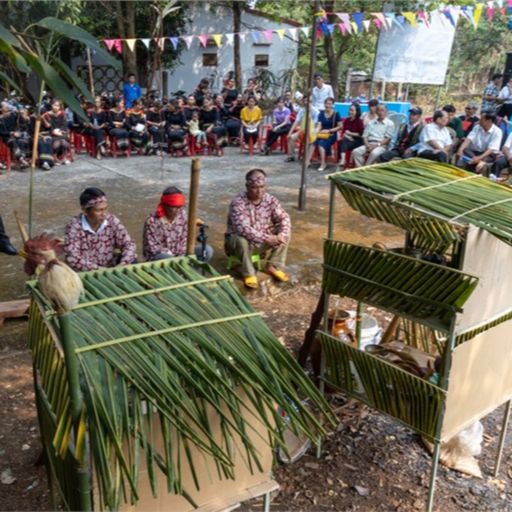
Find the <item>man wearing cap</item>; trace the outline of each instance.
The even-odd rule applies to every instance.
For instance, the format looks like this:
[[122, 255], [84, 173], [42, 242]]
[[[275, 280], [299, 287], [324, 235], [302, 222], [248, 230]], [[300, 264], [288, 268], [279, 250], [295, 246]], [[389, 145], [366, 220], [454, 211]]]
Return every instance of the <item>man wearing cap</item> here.
[[377, 118], [369, 122], [363, 133], [363, 145], [353, 150], [352, 155], [355, 166], [360, 167], [364, 165], [369, 165], [377, 161], [380, 156], [387, 150], [387, 147], [393, 136], [395, 128], [393, 122], [387, 118], [387, 107], [380, 103], [377, 107]]
[[481, 116], [479, 124], [474, 127], [457, 151], [457, 166], [481, 174], [488, 163], [493, 163], [500, 150], [502, 136], [502, 132], [495, 124], [496, 116], [494, 113], [484, 112]]
[[253, 252], [268, 255], [265, 271], [277, 281], [284, 282], [288, 281], [288, 276], [283, 270], [285, 263], [287, 250], [291, 234], [291, 223], [290, 218], [277, 199], [266, 191], [267, 180], [265, 171], [258, 169], [253, 169], [246, 174], [246, 191], [233, 199], [229, 208], [227, 223], [227, 231], [225, 237], [225, 251], [228, 256], [236, 256], [242, 262], [242, 273], [245, 286], [252, 289], [258, 288], [258, 282], [251, 258]]
[[314, 76], [315, 81], [315, 85], [312, 90], [312, 106], [319, 111], [323, 111], [325, 108], [325, 100], [328, 98], [335, 98], [335, 96], [331, 85], [325, 83], [323, 77], [321, 73], [316, 73]]
[[136, 262], [136, 251], [135, 244], [125, 228], [118, 218], [108, 212], [108, 203], [104, 192], [98, 188], [91, 187], [84, 190], [80, 196], [80, 205], [82, 209], [82, 213], [71, 220], [66, 227], [64, 249], [66, 263], [75, 271], [86, 271], [126, 264], [130, 264]]
[[[176, 187], [172, 186], [165, 189], [162, 194], [155, 212], [149, 215], [145, 221], [143, 231], [143, 254], [146, 261], [158, 260], [187, 255], [188, 218], [184, 207], [186, 202], [185, 195]], [[208, 262], [213, 255], [213, 249], [207, 244], [203, 258], [201, 245], [196, 247], [196, 255]]]
[[394, 159], [400, 158], [403, 159], [413, 157], [416, 152], [415, 147], [419, 142], [419, 138], [423, 125], [421, 117], [422, 115], [422, 109], [419, 107], [414, 107], [409, 110], [409, 121], [400, 126], [395, 146], [391, 149], [381, 154], [379, 158], [379, 162], [388, 162]]

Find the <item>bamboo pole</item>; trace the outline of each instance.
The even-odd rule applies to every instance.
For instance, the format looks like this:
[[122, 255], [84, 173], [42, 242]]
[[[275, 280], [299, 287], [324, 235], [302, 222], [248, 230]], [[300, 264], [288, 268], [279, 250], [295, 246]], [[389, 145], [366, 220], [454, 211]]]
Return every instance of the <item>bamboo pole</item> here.
[[311, 113], [311, 108], [310, 104], [312, 91], [313, 75], [316, 62], [316, 45], [317, 41], [316, 34], [316, 15], [319, 8], [319, 4], [318, 0], [315, 0], [313, 7], [313, 16], [311, 36], [312, 40], [310, 50], [310, 61], [309, 65], [307, 89], [305, 97], [307, 98], [305, 114], [305, 123], [304, 146], [301, 173], [301, 182], [299, 192], [299, 196], [298, 207], [299, 211], [304, 211], [306, 207], [306, 191], [307, 187], [306, 172], [306, 164], [308, 160], [309, 152], [309, 135], [311, 120], [310, 111]]
[[90, 88], [91, 94], [94, 99], [95, 93], [94, 81], [93, 72], [91, 54], [89, 47], [86, 47], [88, 69]]
[[188, 255], [195, 255], [196, 235], [196, 230], [197, 208], [200, 171], [200, 159], [196, 158], [192, 160], [191, 169], [191, 174], [189, 196], [188, 221], [187, 250]]
[[[66, 371], [69, 389], [70, 409], [76, 445], [83, 406], [80, 385], [79, 369], [77, 357], [74, 349], [73, 338], [73, 333], [70, 313], [59, 314], [59, 322], [60, 332], [66, 366]], [[76, 461], [78, 486], [77, 492], [81, 511], [88, 511], [92, 510], [90, 473], [87, 462], [83, 463]]]
[[495, 478], [498, 476], [501, 463], [502, 455], [509, 421], [511, 408], [511, 399], [505, 403], [506, 404], [499, 440], [498, 448], [493, 475]]

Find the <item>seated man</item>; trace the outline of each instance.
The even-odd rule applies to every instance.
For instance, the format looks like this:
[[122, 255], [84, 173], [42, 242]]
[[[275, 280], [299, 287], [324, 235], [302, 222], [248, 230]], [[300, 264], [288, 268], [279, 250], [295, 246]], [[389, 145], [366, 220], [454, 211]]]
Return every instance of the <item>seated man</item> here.
[[288, 281], [288, 277], [282, 269], [285, 264], [286, 255], [291, 233], [291, 225], [290, 218], [276, 198], [266, 192], [266, 173], [260, 169], [253, 169], [246, 174], [246, 191], [232, 200], [229, 209], [225, 242], [225, 249], [227, 256], [237, 256], [242, 262], [242, 272], [245, 286], [253, 289], [258, 287], [256, 272], [251, 260], [252, 251], [263, 253], [269, 252], [268, 262], [265, 271], [278, 281], [284, 282]]
[[[502, 154], [498, 156], [495, 162], [493, 167], [492, 172], [497, 178], [501, 178], [505, 176], [507, 182], [509, 177], [508, 173], [508, 169], [512, 167], [512, 133], [510, 133], [501, 149]], [[504, 171], [507, 170], [507, 173]]]
[[394, 159], [399, 158], [403, 159], [413, 157], [415, 154], [414, 146], [418, 144], [420, 134], [423, 128], [423, 124], [421, 119], [422, 113], [422, 109], [419, 107], [415, 107], [409, 110], [409, 122], [401, 125], [399, 129], [397, 139], [394, 148], [381, 154], [379, 158], [379, 162], [388, 162]]
[[394, 130], [394, 125], [392, 121], [387, 118], [387, 107], [380, 103], [377, 107], [377, 118], [369, 122], [363, 133], [363, 145], [353, 150], [352, 155], [355, 166], [358, 167], [365, 165], [365, 158], [367, 157], [366, 162], [366, 166], [376, 162], [379, 157], [386, 151], [387, 147], [393, 136]]
[[465, 114], [458, 116], [462, 124], [462, 128], [464, 132], [464, 136], [467, 137], [467, 136], [478, 122], [480, 118], [476, 114], [478, 110], [478, 105], [474, 102], [469, 102], [465, 108]]
[[493, 163], [500, 150], [502, 132], [495, 124], [496, 117], [494, 113], [489, 113], [483, 112], [479, 122], [473, 129], [466, 138], [457, 152], [457, 166], [481, 174], [488, 163]]
[[[188, 221], [187, 214], [184, 208], [186, 200], [184, 194], [176, 187], [172, 186], [164, 189], [155, 213], [149, 215], [145, 221], [143, 231], [143, 253], [146, 261], [151, 261], [186, 255], [187, 249]], [[209, 261], [213, 255], [213, 250], [209, 245], [205, 245], [203, 255], [203, 248], [200, 244], [196, 246], [196, 254], [199, 259]]]
[[443, 110], [437, 110], [434, 114], [432, 122], [425, 125], [420, 135], [420, 144], [418, 150], [419, 157], [440, 162], [448, 162], [452, 145], [452, 139], [450, 133], [447, 128], [448, 120], [448, 114]]
[[84, 190], [80, 196], [80, 204], [83, 212], [71, 220], [66, 227], [64, 249], [66, 263], [75, 271], [86, 271], [126, 264], [130, 264], [136, 262], [136, 251], [135, 244], [125, 228], [117, 217], [109, 213], [107, 199], [103, 191], [97, 188], [92, 187]]

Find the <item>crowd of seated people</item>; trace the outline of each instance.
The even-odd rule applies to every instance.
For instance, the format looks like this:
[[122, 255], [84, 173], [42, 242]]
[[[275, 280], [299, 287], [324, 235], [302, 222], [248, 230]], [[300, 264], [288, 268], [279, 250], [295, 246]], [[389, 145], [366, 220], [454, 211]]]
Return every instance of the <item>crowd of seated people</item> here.
[[[57, 165], [70, 163], [73, 157], [72, 149], [86, 151], [99, 160], [108, 155], [154, 154], [158, 156], [168, 153], [173, 155], [208, 154], [222, 155], [224, 147], [230, 143], [252, 152], [256, 145], [267, 156], [279, 143], [288, 163], [295, 160], [297, 151], [306, 158], [307, 166], [314, 160], [320, 173], [331, 163], [343, 169], [416, 156], [440, 162], [448, 162], [471, 171], [499, 177], [501, 172], [509, 167], [511, 140], [507, 139], [506, 123], [490, 107], [477, 116], [478, 104], [469, 102], [462, 115], [457, 116], [455, 106], [448, 104], [428, 118], [424, 118], [421, 107], [412, 107], [406, 121], [398, 125], [383, 103], [371, 98], [363, 114], [359, 101], [353, 102], [345, 119], [336, 112], [332, 89], [317, 73], [311, 97], [289, 91], [264, 111], [260, 104], [262, 95], [255, 80], [250, 79], [242, 93], [238, 90], [231, 76], [226, 79], [220, 92], [212, 93], [208, 79], [202, 79], [190, 95], [178, 94], [172, 99], [149, 96], [144, 98], [133, 74], [129, 76], [122, 95], [103, 94], [95, 97], [93, 104], [82, 98], [82, 108], [86, 115], [86, 120], [65, 108], [59, 99], [48, 97], [43, 101], [41, 124], [37, 143], [39, 168], [48, 170]], [[5, 153], [21, 168], [29, 166], [35, 130], [35, 118], [31, 108], [2, 101], [0, 108], [0, 170], [5, 166]], [[310, 117], [307, 145], [305, 134], [307, 109]]]

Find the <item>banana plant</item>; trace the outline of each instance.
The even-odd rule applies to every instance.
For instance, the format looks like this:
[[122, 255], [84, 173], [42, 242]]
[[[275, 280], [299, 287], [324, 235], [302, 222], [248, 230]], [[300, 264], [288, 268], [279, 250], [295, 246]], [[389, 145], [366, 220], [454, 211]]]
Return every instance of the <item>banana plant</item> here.
[[93, 36], [81, 28], [75, 25], [54, 17], [47, 17], [29, 25], [22, 31], [6, 27], [0, 22], [0, 51], [20, 72], [28, 74], [35, 73], [41, 81], [38, 104], [35, 112], [36, 116], [29, 187], [28, 220], [29, 236], [32, 236], [32, 212], [35, 168], [37, 160], [38, 141], [41, 123], [41, 104], [43, 92], [46, 86], [72, 110], [85, 120], [86, 115], [75, 95], [76, 90], [92, 101], [91, 95], [86, 85], [59, 57], [58, 46], [66, 39], [79, 42], [98, 54], [106, 63], [120, 71], [121, 63], [104, 50]]

